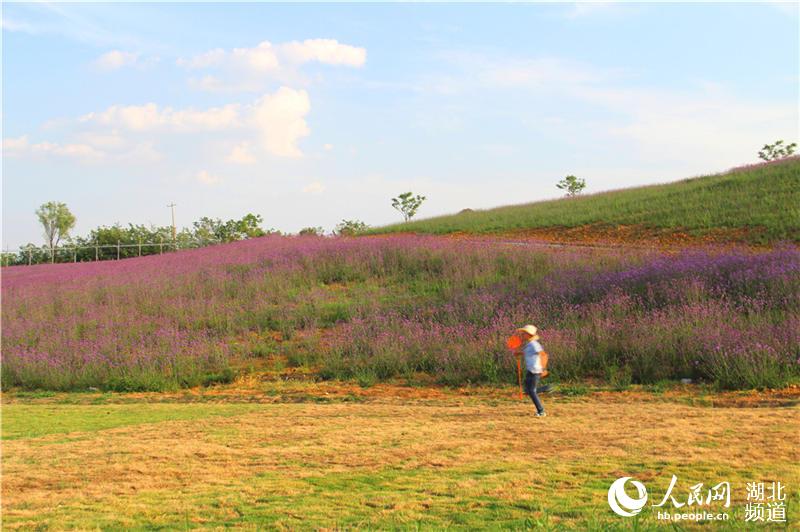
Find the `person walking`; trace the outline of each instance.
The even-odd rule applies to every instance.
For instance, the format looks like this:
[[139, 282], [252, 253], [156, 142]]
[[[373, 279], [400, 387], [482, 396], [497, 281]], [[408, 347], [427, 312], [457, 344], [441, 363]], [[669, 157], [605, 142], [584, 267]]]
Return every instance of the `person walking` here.
[[547, 356], [538, 340], [540, 339], [537, 328], [533, 325], [527, 325], [517, 330], [518, 337], [520, 338], [521, 344], [518, 352], [524, 356], [526, 369], [525, 382], [525, 391], [530, 397], [536, 408], [535, 417], [546, 417], [545, 411], [537, 392], [541, 378], [546, 374]]

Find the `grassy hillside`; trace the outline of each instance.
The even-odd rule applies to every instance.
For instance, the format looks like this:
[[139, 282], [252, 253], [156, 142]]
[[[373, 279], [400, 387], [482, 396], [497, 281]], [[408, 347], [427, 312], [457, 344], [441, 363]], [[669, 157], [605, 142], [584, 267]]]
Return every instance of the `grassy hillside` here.
[[745, 167], [720, 174], [693, 178], [667, 184], [611, 191], [578, 197], [515, 205], [443, 216], [377, 228], [371, 233], [409, 232], [443, 234], [456, 232], [475, 233], [512, 232], [550, 228], [557, 235], [559, 229], [585, 227], [591, 231], [608, 234], [619, 226], [636, 229], [624, 233], [633, 237], [666, 236], [683, 233], [696, 237], [706, 236], [721, 240], [767, 243], [785, 240], [800, 242], [800, 156], [781, 161]]
[[598, 378], [616, 388], [686, 378], [714, 383], [721, 388], [774, 388], [800, 382], [800, 250], [782, 249], [756, 253], [696, 251], [673, 254], [648, 250], [554, 249], [424, 236], [343, 238], [274, 236], [164, 255], [103, 262], [8, 267], [2, 276], [2, 387], [57, 390], [167, 390], [230, 381], [240, 374], [278, 371], [288, 368], [325, 379], [348, 379], [365, 386], [397, 378], [409, 383], [514, 383], [517, 365], [505, 346], [506, 337], [522, 324], [535, 321], [551, 357], [552, 377], [565, 382]]

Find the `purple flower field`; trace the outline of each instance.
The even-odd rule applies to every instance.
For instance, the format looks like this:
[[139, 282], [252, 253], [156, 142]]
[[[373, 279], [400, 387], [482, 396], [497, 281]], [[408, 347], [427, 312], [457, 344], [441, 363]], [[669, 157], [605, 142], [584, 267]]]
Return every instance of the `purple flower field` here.
[[504, 348], [505, 338], [517, 327], [530, 322], [541, 328], [542, 344], [549, 353], [553, 380], [600, 379], [616, 386], [688, 377], [715, 383], [722, 388], [778, 387], [797, 381], [800, 376], [800, 251], [790, 247], [762, 253], [695, 251], [673, 254], [626, 250], [556, 249], [416, 236], [337, 238], [271, 236], [214, 247], [120, 261], [4, 268], [2, 282], [2, 385], [61, 390], [82, 389], [159, 390], [231, 380], [236, 360], [259, 356], [258, 344], [244, 350], [231, 348], [243, 335], [278, 332], [286, 339], [298, 333], [309, 340], [289, 355], [318, 371], [322, 378], [353, 378], [365, 383], [397, 377], [413, 380], [422, 373], [448, 384], [516, 381], [515, 363]]

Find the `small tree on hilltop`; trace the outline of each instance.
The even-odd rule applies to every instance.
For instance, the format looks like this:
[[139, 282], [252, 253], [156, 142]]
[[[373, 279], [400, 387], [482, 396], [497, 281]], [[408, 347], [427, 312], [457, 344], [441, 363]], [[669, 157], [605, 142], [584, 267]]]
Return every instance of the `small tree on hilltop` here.
[[758, 152], [758, 156], [765, 161], [772, 161], [785, 158], [791, 156], [795, 151], [798, 143], [792, 143], [784, 146], [784, 140], [779, 140], [772, 144], [765, 144], [761, 151]]
[[578, 178], [573, 175], [568, 175], [559, 182], [557, 183], [556, 187], [562, 190], [566, 190], [567, 196], [574, 196], [578, 194], [586, 187], [586, 183], [584, 179]]
[[406, 192], [393, 199], [392, 197], [392, 205], [396, 210], [400, 211], [404, 218], [404, 222], [407, 222], [414, 216], [426, 197], [419, 195], [413, 196], [413, 192]]
[[57, 246], [61, 239], [69, 236], [69, 232], [75, 225], [76, 219], [64, 203], [52, 201], [42, 205], [37, 209], [36, 214], [43, 227], [48, 246], [52, 250]]

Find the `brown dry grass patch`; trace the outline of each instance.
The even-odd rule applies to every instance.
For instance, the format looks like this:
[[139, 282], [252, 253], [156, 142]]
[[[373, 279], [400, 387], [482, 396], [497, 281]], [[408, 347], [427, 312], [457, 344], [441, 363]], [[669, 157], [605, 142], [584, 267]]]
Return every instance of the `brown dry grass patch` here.
[[[109, 512], [132, 524], [142, 512], [153, 512], [140, 498], [143, 493], [154, 493], [196, 516], [211, 510], [194, 505], [194, 498], [215, 492], [255, 493], [250, 481], [265, 475], [278, 475], [283, 498], [303, 495], [303, 480], [313, 476], [392, 469], [448, 471], [467, 467], [502, 467], [523, 473], [487, 488], [464, 478], [463, 492], [500, 497], [509, 487], [505, 483], [559, 483], [560, 489], [569, 490], [589, 478], [617, 478], [631, 460], [647, 466], [638, 474], [642, 479], [667, 474], [654, 469], [654, 463], [686, 467], [713, 465], [724, 471], [748, 470], [769, 474], [795, 487], [799, 481], [800, 409], [767, 407], [755, 409], [695, 407], [683, 404], [609, 399], [598, 394], [569, 402], [548, 398], [549, 418], [535, 419], [528, 403], [468, 404], [453, 399], [440, 405], [408, 404], [400, 397], [388, 403], [342, 404], [265, 404], [256, 411], [230, 417], [212, 417], [189, 421], [170, 421], [84, 433], [58, 434], [3, 442], [3, 515], [8, 529], [31, 526], [44, 519], [75, 517], [88, 511]], [[124, 405], [103, 405], [111, 409]]]

